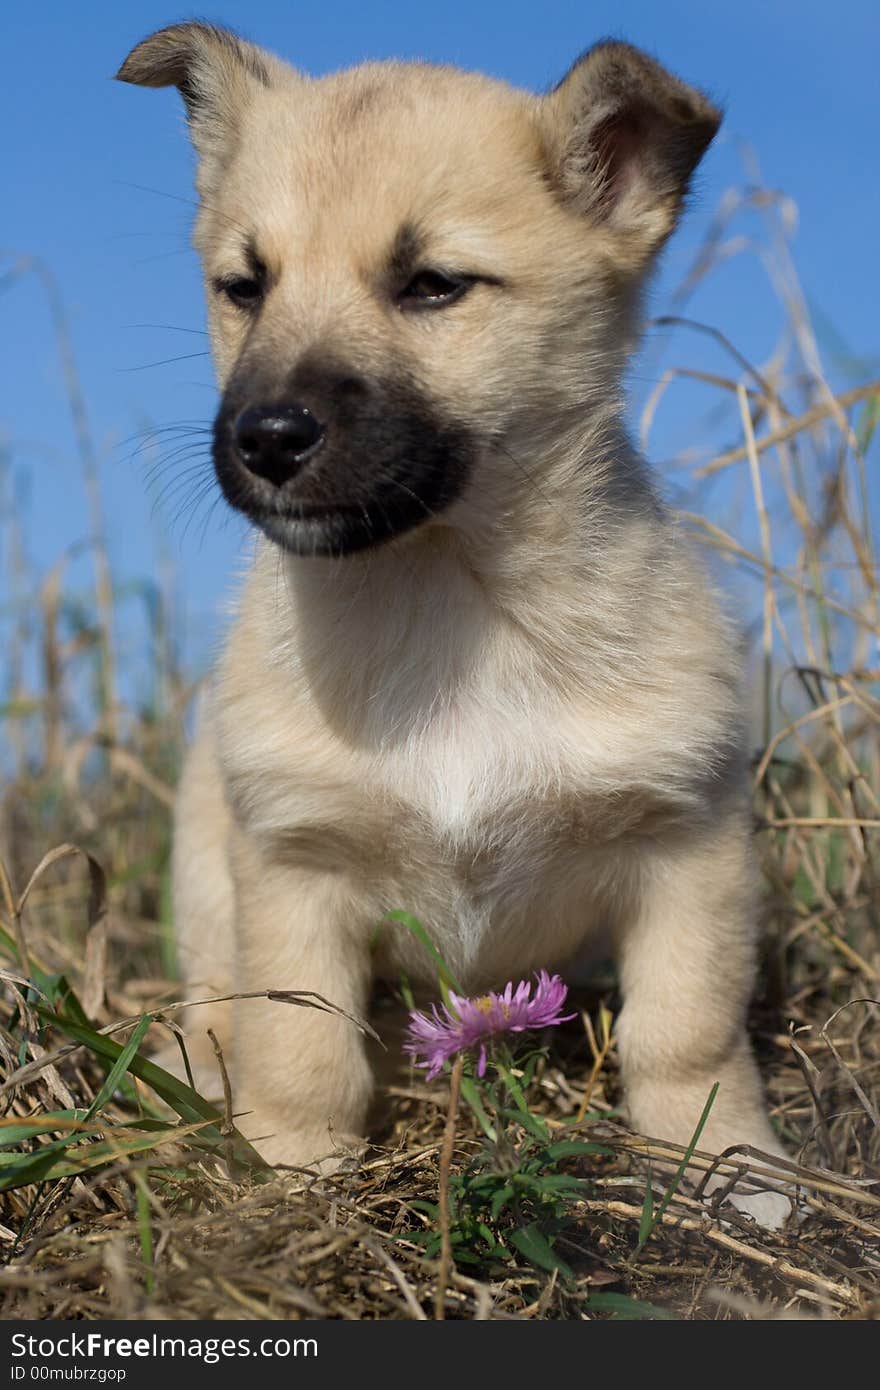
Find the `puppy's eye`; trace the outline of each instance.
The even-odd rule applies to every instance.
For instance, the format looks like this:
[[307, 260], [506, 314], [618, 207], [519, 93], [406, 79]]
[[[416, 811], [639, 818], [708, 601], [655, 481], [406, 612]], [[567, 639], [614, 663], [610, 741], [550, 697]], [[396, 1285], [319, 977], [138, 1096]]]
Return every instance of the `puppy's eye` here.
[[250, 277], [237, 277], [233, 276], [216, 282], [215, 287], [219, 293], [223, 294], [235, 305], [240, 308], [249, 309], [257, 306], [263, 299], [264, 291], [261, 279]]
[[456, 278], [437, 271], [425, 270], [418, 273], [403, 290], [400, 296], [401, 306], [426, 307], [443, 307], [459, 299], [470, 287], [471, 280], [460, 277]]

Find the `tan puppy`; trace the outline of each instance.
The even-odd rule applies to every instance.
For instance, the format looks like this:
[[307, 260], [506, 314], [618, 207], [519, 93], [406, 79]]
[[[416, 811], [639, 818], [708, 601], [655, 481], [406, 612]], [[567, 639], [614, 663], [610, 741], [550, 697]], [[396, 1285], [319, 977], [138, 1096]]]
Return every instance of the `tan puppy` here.
[[[182, 91], [199, 160], [196, 244], [203, 257], [213, 346], [222, 393], [213, 454], [223, 493], [264, 532], [182, 781], [175, 848], [176, 914], [188, 986], [201, 990], [315, 989], [348, 1010], [364, 1012], [374, 970], [432, 974], [419, 946], [404, 930], [386, 930], [378, 960], [370, 955], [376, 923], [393, 907], [418, 915], [465, 986], [475, 990], [567, 961], [598, 928], [615, 933], [625, 1004], [617, 1031], [632, 1124], [653, 1136], [687, 1142], [716, 1079], [722, 1084], [701, 1145], [716, 1151], [744, 1143], [778, 1153], [744, 1026], [755, 966], [755, 891], [744, 780], [737, 642], [624, 430], [619, 382], [637, 332], [641, 283], [680, 213], [690, 177], [720, 121], [709, 100], [624, 43], [594, 47], [541, 99], [479, 76], [432, 65], [371, 64], [314, 82], [226, 31], [185, 23], [146, 38], [123, 63], [122, 80]], [[233, 1054], [236, 1107], [269, 1160], [308, 1163], [362, 1132], [372, 1083], [360, 1036], [346, 1021], [308, 1010], [244, 1003], [211, 1019]], [[738, 1202], [770, 1224], [786, 1215], [788, 1200], [774, 1193]]]

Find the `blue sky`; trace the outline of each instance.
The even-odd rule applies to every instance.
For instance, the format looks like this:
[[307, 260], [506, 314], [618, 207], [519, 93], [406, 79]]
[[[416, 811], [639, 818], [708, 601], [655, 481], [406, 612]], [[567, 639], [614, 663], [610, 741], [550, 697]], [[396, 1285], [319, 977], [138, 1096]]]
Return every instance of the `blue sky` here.
[[[210, 420], [215, 400], [207, 358], [145, 366], [203, 348], [201, 292], [196, 258], [188, 248], [192, 165], [177, 94], [138, 90], [109, 80], [130, 46], [149, 31], [187, 15], [165, 2], [88, 0], [76, 5], [52, 1], [8, 7], [4, 17], [4, 204], [0, 277], [17, 255], [37, 255], [54, 270], [65, 299], [100, 463], [114, 566], [122, 582], [152, 574], [164, 549], [185, 595], [190, 639], [196, 648], [217, 631], [242, 530], [217, 510], [207, 529], [169, 525], [174, 507], [154, 508], [144, 469], [125, 440], [147, 425]], [[658, 311], [687, 267], [724, 189], [744, 183], [742, 144], [755, 150], [768, 185], [785, 190], [800, 210], [794, 252], [835, 382], [848, 385], [880, 372], [878, 361], [876, 251], [880, 191], [876, 91], [880, 9], [869, 0], [829, 6], [826, 0], [742, 0], [733, 7], [700, 0], [470, 3], [448, 0], [441, 6], [266, 0], [219, 2], [199, 6], [203, 17], [230, 25], [316, 75], [375, 56], [421, 57], [481, 69], [536, 90], [555, 82], [579, 52], [604, 35], [625, 36], [719, 98], [727, 110], [724, 132], [705, 163], [690, 215], [668, 250], [651, 302]], [[27, 277], [3, 289], [2, 306], [5, 344], [0, 429], [35, 573], [40, 574], [90, 530], [50, 319], [38, 283]], [[757, 363], [770, 356], [782, 321], [756, 257], [738, 256], [700, 287], [687, 312], [721, 327]], [[697, 435], [696, 417], [712, 402], [683, 389], [665, 399], [652, 449], [662, 459]], [[730, 370], [715, 347], [692, 339], [679, 351], [667, 344], [663, 360]], [[632, 386], [639, 398], [661, 369], [654, 350], [635, 364]], [[72, 577], [88, 574], [82, 557], [71, 568]]]

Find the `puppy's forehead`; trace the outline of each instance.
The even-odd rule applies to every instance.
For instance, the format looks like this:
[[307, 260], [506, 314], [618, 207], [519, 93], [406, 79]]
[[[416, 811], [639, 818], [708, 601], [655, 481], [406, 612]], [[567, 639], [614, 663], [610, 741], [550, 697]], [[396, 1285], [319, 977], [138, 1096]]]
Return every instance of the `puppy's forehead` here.
[[220, 211], [237, 222], [248, 222], [261, 238], [267, 255], [287, 247], [294, 232], [299, 245], [316, 236], [327, 245], [355, 231], [368, 251], [372, 240], [384, 243], [400, 223], [428, 224], [438, 231], [465, 215], [470, 224], [509, 219], [517, 187], [527, 203], [547, 196], [542, 177], [544, 154], [534, 97], [479, 75], [421, 64], [376, 63], [324, 78], [259, 92], [244, 120], [240, 137], [220, 192]]

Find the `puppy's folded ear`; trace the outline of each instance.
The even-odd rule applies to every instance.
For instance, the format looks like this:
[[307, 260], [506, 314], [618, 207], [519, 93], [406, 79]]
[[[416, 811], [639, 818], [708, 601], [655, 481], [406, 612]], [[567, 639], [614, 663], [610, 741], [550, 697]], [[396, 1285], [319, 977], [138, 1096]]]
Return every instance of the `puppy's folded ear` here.
[[268, 88], [295, 78], [294, 71], [274, 56], [241, 39], [229, 30], [196, 21], [166, 27], [143, 40], [131, 51], [116, 74], [117, 80], [149, 87], [176, 86], [185, 102], [193, 142], [203, 162], [213, 163], [229, 145], [239, 123], [242, 112], [259, 88]]
[[607, 41], [595, 46], [579, 59], [543, 104], [551, 135], [555, 181], [563, 197], [590, 220], [618, 233], [632, 260], [646, 261], [673, 230], [692, 174], [720, 125], [721, 113], [704, 94], [680, 81], [647, 55], [623, 42]]

